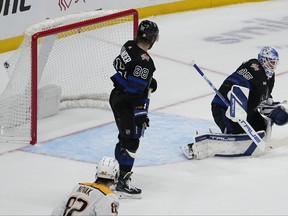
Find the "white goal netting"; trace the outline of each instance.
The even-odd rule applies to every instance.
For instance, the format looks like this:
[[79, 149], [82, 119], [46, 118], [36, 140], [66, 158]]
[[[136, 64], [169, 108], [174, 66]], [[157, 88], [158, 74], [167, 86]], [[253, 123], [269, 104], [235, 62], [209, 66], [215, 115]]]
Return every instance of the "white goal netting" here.
[[[113, 16], [121, 12], [113, 10], [108, 11], [96, 11], [70, 15], [53, 19], [49, 19], [27, 28], [24, 34], [24, 39], [21, 45], [11, 58], [4, 63], [9, 77], [8, 85], [0, 97], [0, 139], [17, 139], [31, 141], [31, 136], [37, 136], [37, 126], [35, 131], [33, 131], [33, 121], [35, 109], [33, 111], [33, 99], [40, 88], [53, 85], [61, 87], [60, 109], [86, 107], [109, 108], [108, 101], [109, 94], [113, 86], [110, 78], [115, 72], [112, 64], [114, 59], [119, 53], [122, 45], [128, 40], [133, 38], [135, 31], [133, 16], [131, 13], [120, 17]], [[33, 55], [33, 49], [31, 49], [32, 37], [38, 36], [37, 55]], [[33, 91], [32, 84], [37, 82], [37, 91]], [[36, 62], [36, 75], [32, 66]], [[44, 32], [48, 34], [40, 34]]]

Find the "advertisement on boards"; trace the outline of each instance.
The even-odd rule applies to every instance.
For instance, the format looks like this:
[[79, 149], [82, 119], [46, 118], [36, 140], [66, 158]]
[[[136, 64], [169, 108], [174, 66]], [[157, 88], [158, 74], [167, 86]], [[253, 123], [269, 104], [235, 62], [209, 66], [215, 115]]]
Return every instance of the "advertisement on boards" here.
[[83, 12], [102, 9], [117, 9], [121, 10], [135, 8], [139, 8], [165, 3], [178, 1], [176, 0], [110, 0], [0, 0], [0, 28], [6, 31], [1, 31], [0, 40], [21, 35], [22, 35], [25, 29], [33, 24], [37, 23], [44, 20], [44, 19], [57, 17], [75, 13]]
[[1, 32], [0, 36], [0, 40], [11, 37], [17, 36], [22, 34], [26, 27], [27, 27], [42, 19], [43, 13], [45, 13], [45, 1], [40, 0], [0, 0], [0, 28], [6, 30]]

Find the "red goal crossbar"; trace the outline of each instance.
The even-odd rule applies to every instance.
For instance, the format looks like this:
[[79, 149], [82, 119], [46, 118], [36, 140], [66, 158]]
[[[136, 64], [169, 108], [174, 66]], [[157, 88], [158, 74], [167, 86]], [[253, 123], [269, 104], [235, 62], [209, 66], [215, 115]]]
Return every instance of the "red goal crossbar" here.
[[66, 31], [78, 29], [87, 26], [111, 20], [116, 19], [127, 16], [133, 16], [133, 25], [134, 39], [136, 36], [138, 25], [138, 11], [133, 9], [123, 11], [111, 14], [100, 17], [89, 19], [88, 20], [70, 24], [45, 30], [32, 34], [31, 43], [31, 83], [31, 139], [30, 144], [34, 144], [37, 143], [37, 98], [38, 70], [38, 39], [47, 36], [60, 33]]

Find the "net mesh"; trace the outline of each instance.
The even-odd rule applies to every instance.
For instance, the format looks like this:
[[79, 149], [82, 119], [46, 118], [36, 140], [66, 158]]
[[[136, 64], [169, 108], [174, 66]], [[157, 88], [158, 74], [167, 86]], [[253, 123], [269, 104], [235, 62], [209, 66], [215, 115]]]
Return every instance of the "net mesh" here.
[[[27, 140], [31, 140], [31, 96], [36, 93], [31, 92], [32, 79], [31, 60], [31, 38], [35, 33], [50, 29], [58, 29], [51, 35], [43, 37], [38, 39], [38, 45], [37, 64], [38, 76], [37, 89], [51, 84], [56, 85], [61, 87], [61, 101], [60, 108], [63, 109], [85, 107], [109, 108], [108, 101], [108, 97], [110, 92], [113, 87], [110, 78], [115, 72], [112, 64], [113, 60], [119, 53], [122, 45], [128, 40], [133, 38], [133, 15], [129, 15], [122, 17], [86, 25], [86, 21], [99, 17], [105, 17], [118, 11], [112, 10], [107, 11], [97, 11], [71, 15], [54, 19], [50, 19], [34, 25], [25, 30], [23, 42], [17, 50], [5, 64], [6, 69], [9, 77], [9, 81], [6, 88], [0, 97], [0, 137]], [[66, 29], [67, 25], [79, 22], [83, 23], [83, 26], [79, 26], [75, 29]]]

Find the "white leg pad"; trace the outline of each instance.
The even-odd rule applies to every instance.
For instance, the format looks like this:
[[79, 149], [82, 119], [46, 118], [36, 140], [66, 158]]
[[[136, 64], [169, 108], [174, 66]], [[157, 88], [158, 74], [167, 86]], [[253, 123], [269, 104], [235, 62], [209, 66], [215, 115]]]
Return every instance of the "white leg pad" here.
[[[254, 156], [259, 156], [264, 154], [253, 142], [247, 134], [237, 134], [239, 135], [227, 134], [208, 133], [206, 134], [199, 135], [195, 137], [195, 142], [191, 145], [187, 145], [180, 148], [188, 159], [198, 159], [198, 160], [210, 157], [231, 157]], [[266, 135], [265, 131], [259, 131], [258, 134], [262, 139]]]

